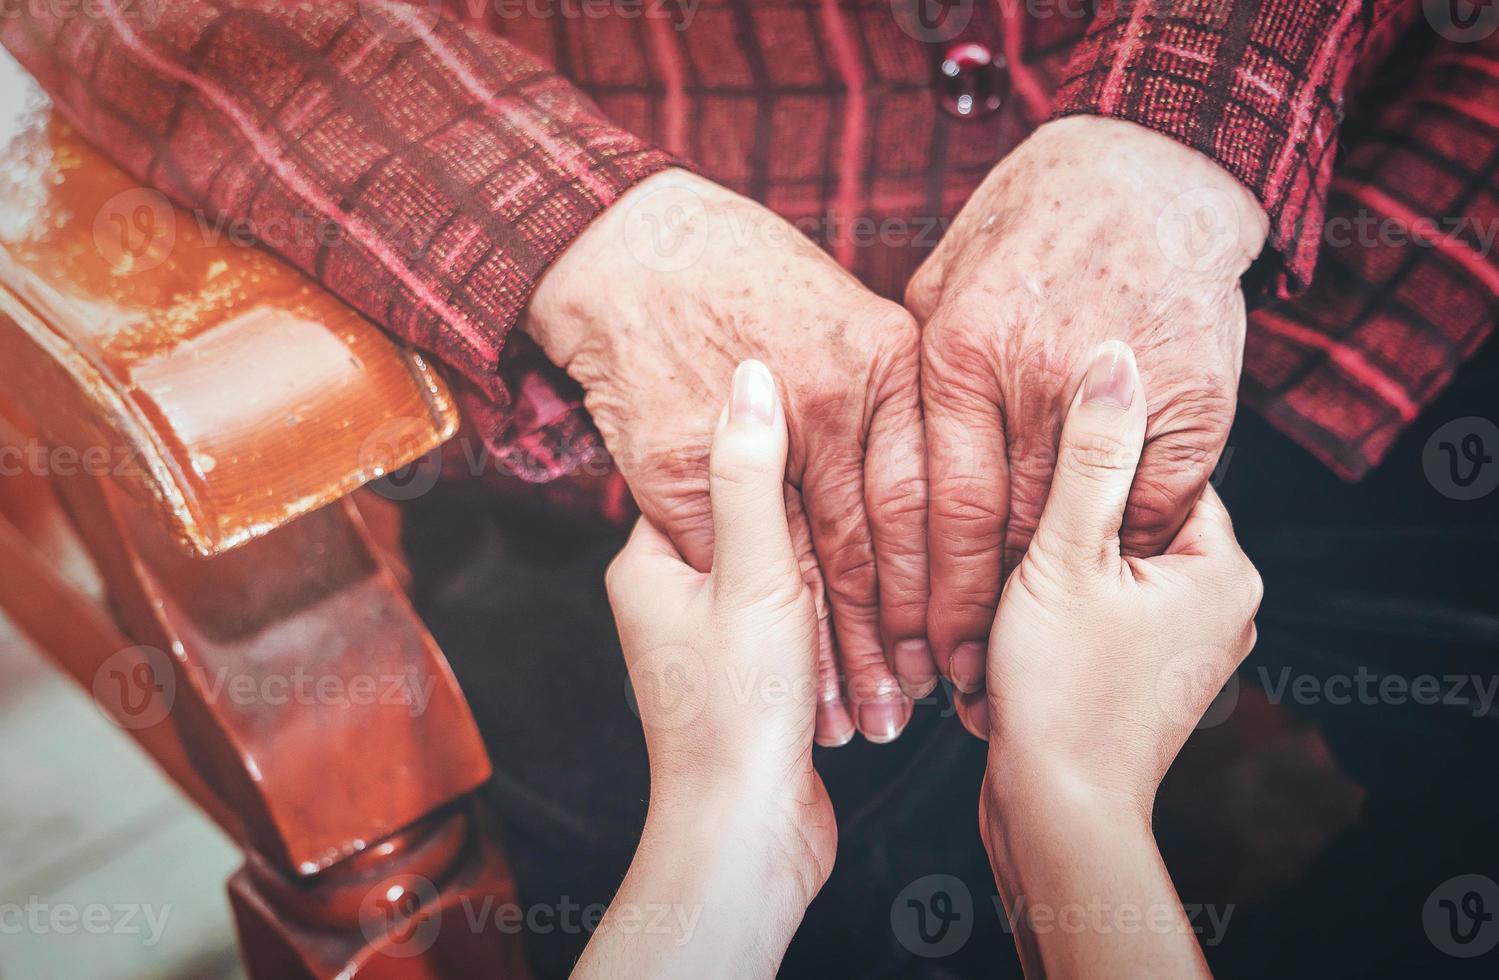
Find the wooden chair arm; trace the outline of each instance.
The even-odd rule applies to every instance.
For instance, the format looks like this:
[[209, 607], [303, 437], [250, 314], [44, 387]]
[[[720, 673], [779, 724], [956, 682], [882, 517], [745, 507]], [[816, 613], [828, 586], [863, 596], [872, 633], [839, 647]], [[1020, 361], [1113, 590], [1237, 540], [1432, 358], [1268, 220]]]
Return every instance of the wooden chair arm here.
[[445, 385], [428, 363], [287, 264], [260, 248], [235, 243], [234, 229], [177, 207], [156, 191], [138, 186], [41, 105], [0, 131], [0, 365], [0, 391], [40, 426], [48, 443], [93, 456], [76, 464], [101, 469], [129, 494], [148, 502], [176, 539], [201, 556], [218, 554], [350, 493], [364, 483], [416, 460], [454, 434], [458, 415]]

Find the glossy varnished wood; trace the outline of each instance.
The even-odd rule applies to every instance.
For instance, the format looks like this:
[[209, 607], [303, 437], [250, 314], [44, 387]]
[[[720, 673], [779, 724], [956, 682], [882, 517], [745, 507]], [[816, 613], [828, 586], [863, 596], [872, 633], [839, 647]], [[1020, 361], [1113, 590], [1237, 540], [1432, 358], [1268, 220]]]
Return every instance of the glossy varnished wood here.
[[361, 510], [352, 495], [365, 481], [420, 457], [453, 433], [457, 417], [445, 387], [425, 362], [265, 251], [205, 235], [205, 224], [136, 186], [41, 107], [0, 132], [0, 452], [19, 445], [28, 455], [20, 473], [0, 475], [0, 604], [246, 850], [246, 865], [229, 886], [247, 965], [256, 978], [524, 976], [519, 938], [471, 921], [471, 910], [516, 901], [515, 885], [475, 791], [490, 776], [488, 757], [462, 692], [402, 588], [397, 515], [386, 505]]
[[[398, 345], [362, 317], [268, 252], [248, 245], [233, 226], [177, 208], [110, 165], [40, 102], [0, 127], [0, 390], [37, 421], [50, 443], [104, 452], [123, 489], [155, 506], [174, 535], [200, 555], [217, 554], [341, 497], [362, 484], [419, 457], [454, 434], [457, 414], [443, 382], [419, 354]], [[287, 229], [287, 235], [318, 235], [316, 228]]]

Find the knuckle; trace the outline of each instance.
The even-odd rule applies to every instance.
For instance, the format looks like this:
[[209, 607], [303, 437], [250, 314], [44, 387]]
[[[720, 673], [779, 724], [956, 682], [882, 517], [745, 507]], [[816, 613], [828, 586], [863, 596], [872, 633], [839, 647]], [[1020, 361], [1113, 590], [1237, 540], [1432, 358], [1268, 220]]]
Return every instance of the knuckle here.
[[849, 543], [832, 549], [825, 557], [826, 580], [825, 587], [832, 602], [844, 608], [873, 609], [877, 604], [877, 575], [873, 556], [869, 548], [859, 544]]
[[911, 476], [894, 482], [880, 494], [867, 502], [870, 520], [876, 527], [918, 527], [925, 520], [928, 503], [927, 483], [923, 477]]
[[933, 609], [940, 609], [942, 620], [967, 624], [978, 621], [986, 624], [992, 620], [1000, 591], [1000, 585], [994, 566], [981, 569], [973, 569], [974, 574], [958, 574], [947, 576], [935, 583], [931, 603]]
[[842, 659], [847, 694], [850, 702], [856, 706], [875, 699], [885, 698], [899, 687], [884, 658], [882, 651], [875, 649], [855, 653], [845, 652]]
[[630, 580], [629, 567], [631, 560], [629, 550], [625, 549], [615, 556], [610, 562], [605, 571], [604, 582], [607, 596], [612, 606], [617, 606], [625, 596], [626, 583]]
[[998, 533], [1001, 521], [998, 494], [989, 487], [971, 480], [952, 480], [932, 492], [928, 502], [932, 524], [947, 524], [944, 533], [969, 533], [970, 529]]
[[710, 475], [714, 482], [728, 488], [759, 488], [767, 485], [773, 477], [778, 478], [779, 474], [772, 474], [769, 464], [761, 461], [738, 458], [726, 453], [715, 453], [710, 462]]
[[991, 375], [994, 359], [987, 339], [980, 330], [962, 327], [962, 307], [946, 306], [934, 315], [922, 337], [922, 366], [925, 373], [944, 385], [957, 386], [960, 390], [969, 380], [981, 375], [980, 366], [987, 367]]
[[1070, 474], [1091, 479], [1111, 479], [1123, 473], [1133, 474], [1136, 464], [1136, 454], [1132, 446], [1116, 435], [1100, 432], [1088, 432], [1069, 436], [1061, 445], [1057, 463], [1058, 468]]
[[1006, 590], [1013, 588], [1035, 597], [1042, 598], [1071, 594], [1077, 591], [1084, 581], [1078, 570], [1070, 561], [1054, 556], [1050, 551], [1032, 548], [1018, 565], [1006, 585]]
[[904, 305], [922, 319], [929, 318], [940, 300], [943, 286], [944, 272], [939, 252], [922, 264], [910, 280], [904, 294]]
[[1262, 576], [1256, 567], [1245, 556], [1243, 560], [1245, 569], [1245, 578], [1251, 618], [1256, 615], [1262, 603], [1264, 596], [1264, 585]]

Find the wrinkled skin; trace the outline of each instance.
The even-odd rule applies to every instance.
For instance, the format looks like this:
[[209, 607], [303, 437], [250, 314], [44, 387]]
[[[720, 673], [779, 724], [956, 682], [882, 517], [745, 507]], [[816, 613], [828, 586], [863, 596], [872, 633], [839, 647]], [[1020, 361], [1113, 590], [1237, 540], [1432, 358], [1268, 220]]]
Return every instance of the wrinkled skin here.
[[929, 633], [937, 665], [971, 700], [984, 683], [985, 646], [1005, 575], [1017, 565], [1035, 531], [1052, 476], [1061, 422], [1087, 357], [1101, 341], [1117, 338], [1134, 349], [1149, 401], [1145, 452], [1128, 501], [1121, 535], [1126, 556], [1158, 555], [1178, 532], [1216, 465], [1233, 418], [1245, 336], [1245, 305], [1238, 281], [1264, 242], [1267, 222], [1256, 201], [1232, 176], [1195, 151], [1128, 122], [1079, 116], [1047, 124], [993, 169], [908, 287], [907, 305], [922, 324], [922, 381], [928, 451], [931, 590]]
[[708, 498], [708, 452], [711, 435], [736, 363], [754, 357], [769, 365], [782, 387], [790, 438], [785, 494], [800, 565], [816, 596], [820, 623], [818, 742], [841, 745], [858, 729], [873, 741], [889, 741], [906, 725], [913, 707], [907, 693], [925, 694], [937, 679], [925, 642], [927, 596], [925, 458], [918, 393], [919, 333], [906, 309], [873, 295], [790, 225], [761, 206], [690, 174], [669, 170], [637, 185], [599, 217], [544, 276], [529, 308], [526, 329], [584, 388], [586, 405], [645, 516], [662, 529], [691, 566], [705, 571], [711, 562], [713, 537]]

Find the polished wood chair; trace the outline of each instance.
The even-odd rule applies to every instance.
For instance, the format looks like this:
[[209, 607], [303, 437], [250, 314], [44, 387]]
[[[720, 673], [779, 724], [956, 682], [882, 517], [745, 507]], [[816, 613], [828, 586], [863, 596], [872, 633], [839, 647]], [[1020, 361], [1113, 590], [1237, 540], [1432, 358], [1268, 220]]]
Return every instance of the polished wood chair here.
[[491, 768], [463, 693], [405, 594], [395, 507], [361, 486], [430, 455], [458, 425], [453, 401], [431, 366], [289, 266], [204, 217], [184, 212], [111, 165], [33, 95], [34, 106], [0, 136], [0, 609], [75, 679], [244, 850], [245, 864], [228, 885], [245, 961], [253, 977], [412, 977], [524, 975], [518, 937], [497, 933], [490, 910], [515, 900], [515, 888], [489, 820], [475, 796]]

